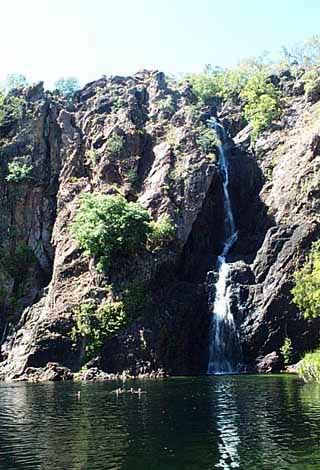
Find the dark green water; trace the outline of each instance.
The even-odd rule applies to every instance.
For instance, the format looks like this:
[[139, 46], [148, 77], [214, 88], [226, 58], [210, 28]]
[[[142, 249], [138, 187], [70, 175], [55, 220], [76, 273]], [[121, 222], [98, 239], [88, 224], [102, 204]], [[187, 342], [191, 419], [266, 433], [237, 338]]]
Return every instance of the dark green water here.
[[[138, 470], [147, 469], [166, 470], [253, 469], [286, 469], [295, 470], [320, 469], [320, 387], [315, 385], [303, 385], [297, 378], [290, 376], [221, 376], [215, 377], [169, 379], [162, 381], [133, 382], [125, 387], [141, 388], [147, 392], [141, 395], [126, 394], [118, 397], [111, 392], [116, 384], [77, 384], [69, 383], [47, 384], [0, 384], [0, 470], [54, 469], [73, 470], [119, 469]], [[81, 397], [77, 397], [77, 391], [81, 389]]]

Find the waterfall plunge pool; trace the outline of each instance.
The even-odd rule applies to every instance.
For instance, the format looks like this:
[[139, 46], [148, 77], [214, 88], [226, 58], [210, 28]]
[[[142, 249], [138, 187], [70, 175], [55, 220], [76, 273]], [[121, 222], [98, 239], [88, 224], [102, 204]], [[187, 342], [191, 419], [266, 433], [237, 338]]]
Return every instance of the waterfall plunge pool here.
[[304, 385], [297, 377], [289, 375], [221, 375], [217, 376], [172, 378], [160, 380], [132, 381], [125, 384], [126, 388], [142, 389], [142, 394], [125, 393], [119, 396], [111, 392], [120, 385], [116, 383], [55, 383], [46, 384], [4, 383], [0, 385], [0, 470], [42, 470], [47, 469], [70, 470], [145, 470], [209, 470], [216, 469], [267, 470], [278, 469], [303, 470], [320, 468], [320, 385]]

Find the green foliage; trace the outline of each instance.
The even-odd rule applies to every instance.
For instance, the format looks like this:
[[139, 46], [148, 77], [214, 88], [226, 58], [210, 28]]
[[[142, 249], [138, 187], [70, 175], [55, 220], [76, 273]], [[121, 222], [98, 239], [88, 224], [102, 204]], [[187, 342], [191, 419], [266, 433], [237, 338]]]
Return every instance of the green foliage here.
[[151, 230], [148, 237], [148, 248], [152, 251], [159, 249], [165, 245], [169, 243], [175, 238], [176, 230], [175, 225], [171, 222], [170, 218], [166, 213], [160, 217], [158, 221], [152, 221], [150, 224]]
[[252, 138], [255, 140], [263, 130], [265, 130], [271, 123], [275, 119], [279, 118], [280, 114], [279, 95], [274, 85], [269, 81], [265, 71], [260, 71], [251, 77], [246, 84], [241, 93], [241, 96], [245, 99], [246, 103], [244, 110], [245, 117], [252, 125]]
[[243, 89], [249, 79], [257, 73], [267, 69], [267, 67], [264, 54], [263, 56], [253, 59], [248, 59], [239, 64], [239, 66], [233, 69], [223, 69], [209, 65], [206, 66], [203, 73], [198, 74], [194, 74], [187, 76], [188, 81], [192, 84], [193, 89], [199, 101], [205, 104], [211, 104], [214, 99], [219, 98], [225, 100], [233, 100], [238, 99], [242, 89]]
[[87, 151], [85, 155], [87, 162], [88, 162], [92, 165], [95, 166], [99, 159], [99, 155], [96, 149], [91, 149]]
[[131, 202], [127, 202], [125, 198], [118, 195], [108, 196], [96, 193], [97, 194], [88, 194], [82, 197], [79, 210], [76, 215], [71, 227], [72, 232], [82, 248], [91, 256], [95, 256], [99, 261], [99, 266], [101, 269], [111, 262], [112, 258], [118, 256], [128, 256], [137, 253], [145, 244], [149, 233], [151, 229], [149, 225], [150, 219], [149, 213], [137, 203]]
[[[183, 163], [185, 162], [181, 161], [177, 161], [175, 164], [175, 165], [171, 170], [169, 174], [170, 178], [173, 180], [179, 180], [181, 181], [187, 177], [189, 173], [188, 170], [188, 169]], [[170, 189], [170, 187], [167, 188]]]
[[296, 44], [289, 48], [284, 46], [282, 49], [282, 58], [285, 64], [289, 66], [293, 66], [308, 67], [320, 64], [320, 35], [314, 35], [304, 41], [296, 43]]
[[112, 111], [117, 111], [119, 110], [127, 107], [127, 103], [125, 99], [123, 97], [114, 95], [116, 96], [113, 96], [112, 107]]
[[0, 126], [6, 125], [8, 123], [12, 121], [16, 121], [22, 118], [24, 109], [25, 101], [22, 97], [10, 96], [11, 95], [5, 96], [0, 90]]
[[96, 355], [103, 345], [103, 341], [117, 333], [127, 322], [126, 314], [124, 310], [123, 302], [121, 301], [114, 302], [106, 300], [97, 308], [94, 302], [82, 303], [76, 313], [75, 321], [75, 325], [71, 332], [71, 337], [75, 342], [79, 336], [85, 338], [85, 342], [86, 360], [88, 360]]
[[148, 295], [146, 287], [138, 281], [136, 280], [128, 283], [124, 289], [121, 294], [121, 300], [122, 300], [128, 321], [131, 321], [137, 318], [143, 314], [145, 306], [148, 300]]
[[198, 103], [196, 104], [185, 106], [185, 109], [188, 113], [192, 121], [193, 122], [194, 122], [198, 120], [201, 114], [201, 104]]
[[132, 168], [127, 171], [126, 178], [128, 182], [133, 187], [134, 187], [138, 184], [139, 180], [139, 178], [137, 170], [134, 168]]
[[18, 88], [24, 87], [28, 85], [28, 82], [25, 76], [21, 74], [14, 73], [12, 74], [8, 74], [5, 81], [5, 89], [7, 92]]
[[31, 178], [31, 174], [33, 169], [32, 165], [26, 163], [18, 162], [14, 162], [16, 161], [8, 163], [8, 174], [5, 178], [7, 182], [14, 183], [20, 183], [27, 180]]
[[315, 382], [320, 383], [320, 349], [310, 353], [307, 353], [299, 364], [298, 369], [298, 373], [300, 377], [302, 377], [305, 382]]
[[169, 128], [168, 129], [166, 135], [166, 143], [171, 147], [174, 149], [178, 147], [178, 132], [177, 128], [171, 125], [167, 127]]
[[317, 81], [318, 79], [319, 81], [319, 73], [316, 71], [318, 70], [310, 69], [303, 75], [302, 80], [304, 81], [305, 91], [307, 93], [313, 90], [316, 85]]
[[159, 100], [158, 103], [158, 109], [161, 111], [167, 112], [174, 113], [175, 109], [175, 108], [172, 96], [170, 95], [163, 99]]
[[317, 318], [320, 314], [320, 240], [319, 240], [313, 244], [306, 262], [302, 268], [302, 269], [295, 273], [295, 285], [292, 291], [294, 303], [304, 312], [304, 318]]
[[57, 81], [55, 82], [54, 87], [57, 90], [68, 100], [72, 98], [74, 94], [80, 87], [78, 80], [74, 77], [69, 77], [65, 78], [61, 78]]
[[211, 128], [202, 128], [196, 141], [197, 143], [206, 154], [215, 153], [216, 149], [219, 144], [219, 139], [215, 130]]
[[71, 332], [71, 337], [74, 342], [80, 337], [85, 338], [86, 361], [98, 354], [105, 340], [114, 336], [136, 318], [140, 316], [143, 312], [147, 297], [145, 287], [137, 282], [131, 282], [121, 293], [118, 299], [114, 301], [106, 298], [98, 307], [94, 301], [89, 301], [84, 303], [76, 310], [75, 321], [75, 325]]
[[221, 83], [223, 72], [221, 69], [216, 69], [211, 71], [198, 74], [194, 74], [187, 76], [188, 81], [192, 84], [193, 91], [198, 99], [200, 101], [204, 104], [210, 104], [215, 97], [221, 97]]
[[120, 156], [121, 153], [124, 147], [124, 139], [123, 137], [116, 134], [112, 134], [109, 138], [107, 142], [106, 148], [112, 155], [116, 156]]
[[288, 337], [286, 337], [283, 345], [280, 349], [281, 354], [284, 360], [284, 362], [287, 366], [292, 360], [292, 356], [293, 352], [292, 343], [291, 339]]

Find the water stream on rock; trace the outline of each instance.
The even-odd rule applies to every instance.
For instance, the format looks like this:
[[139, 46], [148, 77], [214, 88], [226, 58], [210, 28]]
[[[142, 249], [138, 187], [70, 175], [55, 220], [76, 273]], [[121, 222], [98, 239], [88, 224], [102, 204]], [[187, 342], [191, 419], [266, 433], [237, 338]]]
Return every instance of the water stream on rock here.
[[237, 239], [238, 235], [234, 220], [228, 186], [229, 182], [228, 159], [226, 158], [224, 145], [226, 140], [225, 130], [219, 123], [215, 122], [211, 125], [216, 131], [219, 138], [219, 170], [222, 178], [224, 198], [224, 234], [223, 249], [217, 260], [217, 280], [214, 286], [215, 294], [209, 340], [209, 360], [207, 374], [216, 374], [237, 372], [239, 367], [239, 363], [241, 356], [241, 348], [233, 316], [230, 307], [230, 286], [228, 286], [229, 266], [227, 260], [227, 256]]

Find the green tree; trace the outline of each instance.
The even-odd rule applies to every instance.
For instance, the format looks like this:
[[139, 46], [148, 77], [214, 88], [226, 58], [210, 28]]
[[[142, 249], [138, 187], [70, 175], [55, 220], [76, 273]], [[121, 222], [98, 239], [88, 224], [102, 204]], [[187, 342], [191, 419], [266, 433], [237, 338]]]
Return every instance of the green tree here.
[[148, 237], [148, 248], [153, 251], [161, 248], [167, 244], [174, 240], [176, 232], [176, 226], [172, 222], [170, 218], [167, 214], [163, 214], [159, 219], [160, 220], [150, 222], [151, 230]]
[[61, 78], [57, 81], [55, 82], [54, 87], [57, 90], [67, 99], [71, 99], [76, 91], [80, 88], [79, 82], [78, 82], [77, 78], [73, 77], [69, 77], [65, 78]]
[[305, 382], [315, 382], [320, 383], [320, 349], [311, 352], [306, 354], [300, 362], [298, 368], [298, 373], [300, 377], [302, 377]]
[[193, 91], [198, 99], [200, 101], [204, 104], [210, 104], [214, 98], [221, 96], [221, 85], [223, 70], [219, 68], [214, 68], [207, 64], [203, 73], [198, 74], [194, 74], [187, 76], [188, 81], [192, 84]]
[[297, 43], [290, 47], [283, 47], [281, 52], [282, 60], [288, 66], [296, 66], [309, 67], [320, 64], [320, 35], [313, 35], [305, 40]]
[[192, 74], [187, 77], [188, 81], [192, 84], [194, 92], [201, 103], [205, 104], [210, 104], [214, 98], [220, 98], [224, 100], [237, 100], [239, 97], [242, 90], [245, 86], [249, 79], [259, 72], [266, 72], [269, 70], [270, 64], [267, 58], [267, 53], [265, 53], [256, 58], [249, 58], [242, 61], [238, 66], [233, 69], [224, 69], [207, 64], [204, 68], [203, 72], [199, 74]]
[[5, 89], [7, 92], [12, 90], [13, 89], [24, 87], [28, 85], [28, 82], [25, 76], [21, 74], [15, 73], [11, 74], [8, 74], [5, 81]]
[[15, 121], [21, 119], [23, 116], [24, 108], [26, 103], [24, 99], [21, 97], [6, 95], [0, 90], [0, 126], [4, 125], [11, 121]]
[[117, 134], [113, 134], [108, 138], [107, 142], [106, 147], [109, 152], [114, 156], [120, 156], [122, 151], [124, 147], [124, 138], [121, 136]]
[[305, 318], [317, 318], [320, 314], [320, 240], [319, 240], [313, 244], [310, 253], [302, 269], [295, 273], [294, 277], [295, 279], [295, 285], [292, 291], [294, 303], [303, 311]]
[[97, 193], [84, 195], [81, 199], [80, 207], [71, 226], [72, 232], [82, 248], [91, 256], [97, 257], [101, 269], [111, 262], [116, 256], [126, 256], [131, 255], [139, 251], [146, 243], [147, 237], [151, 230], [149, 223], [150, 219], [149, 213], [137, 203], [133, 202], [128, 202], [124, 197], [117, 195], [104, 195]]
[[75, 325], [71, 332], [71, 338], [76, 342], [79, 336], [85, 339], [85, 349], [86, 353], [85, 362], [99, 353], [105, 339], [114, 335], [123, 327], [127, 324], [128, 320], [122, 300], [114, 302], [105, 300], [99, 307], [93, 302], [82, 303], [75, 313]]
[[279, 118], [280, 114], [279, 94], [276, 88], [269, 80], [265, 71], [261, 70], [251, 77], [247, 82], [241, 93], [242, 98], [244, 98], [246, 102], [244, 109], [245, 118], [252, 124], [252, 138], [256, 140], [260, 133], [268, 127], [274, 119]]

